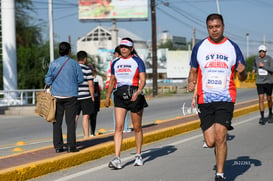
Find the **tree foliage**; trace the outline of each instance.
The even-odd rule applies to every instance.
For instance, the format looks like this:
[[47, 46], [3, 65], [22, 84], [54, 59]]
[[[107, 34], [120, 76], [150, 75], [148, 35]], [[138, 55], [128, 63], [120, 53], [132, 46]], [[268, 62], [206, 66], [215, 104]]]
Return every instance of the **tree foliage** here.
[[168, 48], [170, 50], [174, 50], [173, 43], [171, 40], [167, 40], [165, 43], [161, 43], [158, 47], [159, 48]]
[[[15, 7], [16, 11], [15, 15], [16, 31], [17, 65], [17, 71], [18, 89], [36, 89], [43, 88], [44, 84], [44, 76], [47, 70], [49, 62], [49, 44], [42, 41], [41, 26], [33, 25], [34, 19], [29, 14], [35, 14], [31, 0], [15, 0]], [[0, 64], [0, 89], [3, 90], [3, 71], [2, 64]]]
[[30, 15], [29, 17], [30, 12], [35, 13], [33, 9], [32, 8], [32, 2], [29, 0], [16, 0], [16, 39], [17, 47], [21, 46], [30, 47], [33, 45], [42, 43], [42, 40], [41, 29], [39, 26], [31, 25], [32, 21], [34, 21], [34, 20]]
[[44, 76], [47, 70], [47, 66], [49, 62], [49, 55], [48, 43], [44, 43], [42, 40], [41, 27], [36, 25], [32, 25], [35, 20], [31, 17], [29, 12], [35, 13], [32, 8], [33, 6], [31, 0], [16, 0], [16, 34], [17, 56], [17, 61], [18, 89], [33, 89], [42, 88], [44, 84]]
[[[164, 43], [162, 43], [157, 47], [160, 48], [166, 48], [170, 50], [187, 50], [187, 48], [178, 48], [173, 46], [173, 41], [172, 40], [168, 40]], [[192, 43], [188, 42], [187, 45]]]
[[246, 59], [246, 71], [248, 72], [252, 72], [253, 68], [253, 64], [256, 56], [254, 55], [252, 56], [250, 56], [250, 57]]
[[17, 59], [18, 63], [18, 87], [22, 89], [36, 89], [43, 88], [44, 84], [44, 75], [46, 74], [48, 67], [49, 61], [49, 54], [48, 56], [49, 49], [49, 45], [47, 44], [41, 45], [37, 45], [37, 44], [30, 47], [19, 46], [17, 50], [17, 57], [21, 57]]

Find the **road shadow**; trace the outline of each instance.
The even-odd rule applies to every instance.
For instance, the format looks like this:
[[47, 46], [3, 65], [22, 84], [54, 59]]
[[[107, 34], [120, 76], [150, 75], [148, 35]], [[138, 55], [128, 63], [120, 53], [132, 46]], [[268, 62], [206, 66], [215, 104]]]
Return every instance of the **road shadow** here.
[[[226, 160], [225, 164], [224, 173], [227, 181], [235, 181], [236, 177], [237, 177], [244, 174], [246, 172], [252, 167], [250, 166], [255, 166], [255, 167], [263, 165], [261, 161], [256, 159], [252, 159], [248, 156], [241, 156], [236, 159], [228, 160]], [[216, 172], [216, 165], [214, 165], [214, 169]]]
[[[157, 158], [171, 154], [177, 150], [177, 148], [171, 145], [168, 145], [170, 146], [166, 146], [161, 148], [156, 148], [143, 151], [144, 153], [142, 155], [143, 160], [144, 164], [153, 160]], [[123, 167], [125, 167], [134, 163], [135, 160], [131, 160], [133, 161], [130, 161], [123, 165]]]
[[114, 136], [112, 135], [110, 135], [106, 137], [98, 137], [91, 139], [88, 140], [78, 141], [77, 144], [78, 149], [82, 150], [89, 147], [103, 143], [107, 142], [112, 141], [114, 140]]

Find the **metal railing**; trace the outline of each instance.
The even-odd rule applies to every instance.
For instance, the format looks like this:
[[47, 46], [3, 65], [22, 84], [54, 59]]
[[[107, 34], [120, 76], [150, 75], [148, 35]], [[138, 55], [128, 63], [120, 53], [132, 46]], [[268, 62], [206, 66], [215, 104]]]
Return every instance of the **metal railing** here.
[[10, 106], [27, 105], [35, 105], [36, 103], [36, 93], [37, 91], [41, 91], [44, 89], [23, 89], [21, 90], [12, 90], [8, 91], [4, 90], [0, 90], [0, 107], [3, 106]]

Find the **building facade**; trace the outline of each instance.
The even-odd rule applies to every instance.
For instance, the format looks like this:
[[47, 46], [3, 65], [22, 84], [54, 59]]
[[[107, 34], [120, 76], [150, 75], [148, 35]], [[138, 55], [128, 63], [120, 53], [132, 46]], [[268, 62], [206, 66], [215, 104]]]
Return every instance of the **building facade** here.
[[[85, 51], [93, 58], [103, 71], [106, 71], [108, 67], [109, 63], [112, 59], [113, 57], [113, 53], [116, 46], [117, 45], [113, 45], [112, 40], [113, 36], [112, 35], [112, 28], [110, 27], [97, 26], [92, 30], [82, 37], [77, 40], [77, 51], [83, 50]], [[147, 42], [135, 34], [121, 28], [118, 28], [114, 31], [117, 31], [117, 42], [119, 43], [123, 37], [130, 37], [134, 42], [134, 46], [136, 50], [141, 49], [146, 49], [147, 51], [148, 47]]]

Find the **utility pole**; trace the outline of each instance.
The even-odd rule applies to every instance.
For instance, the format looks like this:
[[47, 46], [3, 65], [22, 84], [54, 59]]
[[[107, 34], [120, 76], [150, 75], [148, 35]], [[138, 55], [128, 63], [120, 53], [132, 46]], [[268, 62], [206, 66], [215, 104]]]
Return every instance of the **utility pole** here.
[[221, 14], [220, 11], [219, 1], [217, 0], [216, 0], [217, 12], [219, 14]]
[[[2, 16], [0, 12], [0, 42], [2, 46], [2, 21], [1, 18]], [[0, 61], [1, 63], [0, 64], [2, 64], [2, 47], [1, 45], [0, 48], [0, 58], [1, 56]], [[0, 9], [2, 7], [1, 4], [1, 0], [0, 3]]]
[[116, 49], [115, 48], [118, 44], [118, 30], [116, 24], [116, 19], [112, 19], [112, 27], [111, 31], [112, 41], [112, 49]]
[[155, 0], [151, 0], [151, 11], [152, 29], [152, 63], [153, 73], [152, 71], [153, 79], [153, 96], [156, 96], [158, 93], [157, 76], [158, 76], [157, 73], [157, 39], [156, 34], [157, 36], [156, 27], [156, 17], [155, 4]]
[[51, 63], [54, 59], [54, 46], [53, 31], [53, 13], [52, 4], [52, 0], [48, 0], [48, 7], [49, 23], [49, 33], [50, 49], [50, 61]]
[[246, 50], [246, 60], [249, 56], [249, 33], [246, 33], [246, 47], [247, 45]]
[[192, 41], [192, 50], [195, 45], [196, 36], [196, 32], [195, 28], [193, 28]]

